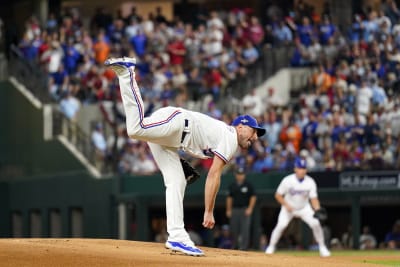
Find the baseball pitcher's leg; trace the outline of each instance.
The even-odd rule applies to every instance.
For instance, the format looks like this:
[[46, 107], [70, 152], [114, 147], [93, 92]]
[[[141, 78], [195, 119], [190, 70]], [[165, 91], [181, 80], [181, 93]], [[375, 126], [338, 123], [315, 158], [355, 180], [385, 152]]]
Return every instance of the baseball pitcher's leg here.
[[120, 91], [124, 108], [126, 115], [126, 123], [128, 134], [129, 135], [133, 134], [140, 127], [140, 123], [143, 119], [143, 101], [141, 97], [140, 91], [135, 79], [135, 74], [134, 70], [136, 63], [136, 59], [123, 57], [125, 58], [112, 58], [105, 61], [104, 65], [113, 70], [117, 74], [119, 82], [120, 87]]
[[314, 212], [313, 211], [310, 206], [310, 208], [305, 209], [304, 213], [301, 217], [302, 220], [307, 223], [312, 230], [313, 232], [314, 237], [317, 242], [319, 246], [320, 255], [323, 257], [329, 257], [330, 253], [325, 244], [324, 239], [323, 231], [320, 223], [319, 220], [313, 217]]
[[203, 251], [196, 247], [184, 227], [184, 221], [183, 202], [186, 185], [186, 180], [181, 165], [179, 156], [176, 151], [153, 143], [148, 143], [157, 164], [162, 173], [166, 190], [166, 202], [167, 224], [168, 239], [165, 245], [169, 249], [182, 252], [189, 255], [198, 256], [204, 255]]
[[163, 175], [164, 183], [166, 187], [166, 200], [167, 222], [167, 229], [170, 239], [174, 241], [182, 241], [188, 242], [190, 239], [188, 234], [184, 228], [183, 203], [184, 195], [186, 186], [186, 182], [182, 168], [180, 164], [180, 159], [176, 151], [161, 146], [150, 142], [148, 144], [156, 162]]
[[273, 254], [275, 252], [276, 246], [283, 232], [293, 217], [292, 213], [288, 212], [284, 207], [281, 207], [280, 213], [279, 213], [277, 225], [275, 227], [272, 232], [269, 244], [265, 252], [265, 253], [269, 254]]
[[136, 60], [132, 58], [116, 58], [114, 59], [110, 59], [105, 62], [105, 65], [113, 70], [118, 76], [122, 99], [126, 117], [127, 134], [132, 138], [145, 141], [150, 141], [161, 144], [170, 146], [179, 147], [180, 139], [180, 133], [184, 126], [184, 120], [181, 115], [177, 121], [176, 118], [182, 112], [179, 109], [170, 107], [161, 109], [155, 112], [149, 117], [144, 117], [144, 106], [139, 87], [135, 79], [135, 73], [134, 69], [136, 62]]

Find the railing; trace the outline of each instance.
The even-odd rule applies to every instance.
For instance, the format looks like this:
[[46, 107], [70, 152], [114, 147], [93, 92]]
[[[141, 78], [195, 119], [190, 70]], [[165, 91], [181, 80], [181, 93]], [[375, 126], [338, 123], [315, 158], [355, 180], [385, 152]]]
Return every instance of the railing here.
[[289, 66], [290, 59], [293, 53], [293, 47], [289, 46], [283, 46], [285, 47], [273, 48], [267, 48], [263, 50], [259, 59], [252, 65], [247, 68], [247, 73], [244, 77], [238, 78], [230, 82], [227, 86], [225, 92], [225, 97], [230, 95], [237, 98], [242, 98], [246, 94], [252, 89], [258, 86], [277, 71], [282, 68]]
[[99, 171], [103, 170], [104, 165], [101, 161], [97, 160], [95, 150], [90, 137], [74, 122], [69, 119], [57, 109], [53, 108], [53, 126], [52, 133], [53, 131], [53, 136], [57, 136], [61, 135], [65, 137], [69, 142], [71, 144], [94, 166], [98, 167]]
[[[48, 79], [46, 73], [34, 62], [27, 61], [17, 47], [11, 46], [10, 52], [9, 69], [9, 74], [14, 77], [20, 82], [36, 97], [43, 103], [49, 103], [53, 102], [50, 97], [47, 87], [47, 81]], [[62, 135], [85, 157], [88, 162], [97, 167], [97, 168], [101, 173], [104, 169], [104, 159], [100, 159], [96, 153], [90, 137], [74, 122], [69, 119], [58, 110], [56, 106], [52, 106], [52, 114], [53, 136], [57, 136]]]
[[272, 48], [265, 48], [262, 52], [260, 58], [252, 65], [247, 68], [247, 73], [244, 77], [240, 77], [234, 80], [229, 82], [224, 91], [222, 101], [218, 104], [224, 111], [235, 112], [240, 112], [237, 102], [241, 99], [251, 90], [257, 87], [278, 71], [280, 69], [289, 66], [290, 60], [293, 54], [294, 48], [293, 46], [282, 46], [284, 47]]
[[9, 62], [8, 64], [9, 66], [8, 72], [10, 76], [13, 76], [27, 88], [36, 97], [41, 101], [45, 103], [51, 102], [50, 96], [47, 87], [47, 83], [48, 81], [47, 76], [44, 71], [40, 69], [39, 65], [29, 61], [25, 59], [20, 50], [16, 46], [12, 45], [10, 49]]

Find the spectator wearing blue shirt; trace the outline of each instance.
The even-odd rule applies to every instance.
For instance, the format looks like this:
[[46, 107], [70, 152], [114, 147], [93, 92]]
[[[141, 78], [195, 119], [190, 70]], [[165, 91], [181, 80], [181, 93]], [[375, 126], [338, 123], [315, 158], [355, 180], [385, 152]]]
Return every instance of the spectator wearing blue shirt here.
[[384, 106], [387, 102], [387, 96], [385, 91], [378, 83], [378, 81], [374, 80], [372, 82], [372, 103], [380, 107], [384, 107]]
[[308, 54], [307, 48], [302, 44], [299, 38], [296, 38], [295, 41], [295, 47], [294, 52], [290, 61], [291, 66], [295, 67], [299, 67], [306, 66], [310, 64], [310, 62], [307, 58]]
[[112, 43], [115, 44], [121, 44], [123, 38], [125, 33], [124, 24], [123, 20], [121, 19], [118, 19], [114, 20], [113, 24], [110, 25], [107, 30], [107, 35]]
[[36, 48], [32, 45], [27, 33], [26, 32], [22, 39], [19, 43], [18, 46], [21, 52], [23, 53], [24, 57], [25, 58], [29, 61], [33, 61], [35, 58], [37, 54], [37, 52]]
[[387, 73], [386, 68], [387, 67], [383, 64], [382, 63], [380, 59], [379, 58], [375, 64], [374, 63], [373, 69], [377, 75], [378, 78], [380, 79], [384, 79]]
[[355, 14], [353, 20], [352, 25], [349, 29], [348, 35], [349, 33], [349, 39], [351, 43], [358, 43], [361, 39], [363, 35], [363, 29], [361, 16], [359, 14]]
[[305, 17], [303, 17], [301, 25], [298, 25], [296, 30], [302, 44], [307, 47], [312, 44], [311, 43], [314, 33], [313, 27], [310, 22], [309, 18]]
[[273, 25], [272, 33], [274, 38], [274, 44], [277, 45], [277, 46], [291, 43], [293, 40], [293, 35], [290, 29], [286, 24], [285, 21], [281, 20], [276, 24]]
[[92, 137], [91, 135], [92, 142], [95, 148], [96, 149], [102, 153], [105, 154], [107, 147], [107, 143], [104, 136], [103, 131], [103, 127], [99, 122], [95, 127], [94, 131], [92, 133]]
[[375, 11], [371, 11], [368, 15], [368, 19], [367, 19], [362, 22], [363, 36], [363, 40], [368, 43], [370, 43], [374, 40], [374, 36], [379, 30], [379, 26], [376, 20], [376, 13]]
[[72, 74], [76, 72], [77, 71], [78, 61], [80, 60], [81, 56], [81, 55], [78, 51], [74, 46], [74, 41], [72, 38], [68, 38], [67, 44], [63, 45], [64, 55], [64, 64], [66, 71], [68, 74]]
[[240, 62], [244, 65], [250, 65], [254, 63], [259, 57], [259, 53], [250, 40], [247, 40], [244, 47], [242, 52], [242, 56], [243, 60]]
[[253, 166], [252, 171], [256, 173], [264, 173], [274, 168], [274, 159], [270, 152], [271, 152], [269, 148], [267, 148], [262, 152], [257, 153], [257, 158], [253, 164]]
[[369, 146], [381, 143], [380, 142], [380, 135], [379, 137], [380, 130], [380, 126], [375, 122], [374, 117], [373, 115], [369, 115], [367, 121], [367, 123], [364, 128], [364, 144], [368, 146]]
[[358, 113], [355, 113], [354, 116], [354, 124], [348, 127], [351, 134], [351, 137], [350, 137], [352, 141], [356, 141], [359, 145], [362, 145], [363, 144], [364, 132], [364, 125], [361, 124]]
[[322, 45], [326, 45], [327, 44], [329, 39], [334, 36], [336, 29], [336, 28], [331, 22], [328, 16], [324, 16], [323, 23], [319, 26], [320, 36], [320, 41]]
[[342, 135], [345, 131], [345, 129], [341, 124], [337, 118], [334, 118], [334, 125], [331, 134], [331, 136], [333, 144], [339, 142]]
[[221, 228], [221, 234], [216, 241], [216, 245], [218, 248], [225, 249], [232, 249], [233, 247], [233, 242], [231, 234], [229, 225], [223, 225]]
[[319, 145], [318, 144], [318, 137], [316, 134], [316, 130], [318, 126], [318, 123], [316, 115], [313, 111], [309, 115], [309, 120], [308, 122], [303, 128], [302, 136], [303, 140], [311, 139], [315, 146]]
[[143, 30], [139, 29], [137, 34], [130, 39], [130, 42], [136, 53], [139, 57], [143, 57], [146, 51], [147, 42], [147, 38], [143, 31]]
[[69, 76], [67, 72], [65, 70], [63, 65], [62, 63], [59, 67], [58, 71], [53, 73], [50, 73], [49, 77], [48, 88], [49, 92], [53, 99], [58, 100], [64, 93], [64, 91], [68, 89]]
[[80, 108], [80, 104], [79, 100], [74, 97], [69, 90], [67, 91], [66, 91], [63, 98], [60, 102], [60, 109], [63, 114], [69, 119], [72, 120], [76, 120], [76, 117], [78, 112]]
[[269, 147], [275, 147], [276, 143], [277, 145], [279, 141], [279, 134], [281, 130], [282, 127], [281, 122], [280, 123], [277, 119], [276, 111], [272, 110], [268, 112], [267, 119], [266, 123], [263, 126], [264, 130], [265, 128], [268, 134], [263, 136], [262, 139], [266, 141], [267, 141]]
[[400, 249], [400, 219], [395, 222], [391, 231], [386, 234], [385, 239], [385, 243], [388, 249]]

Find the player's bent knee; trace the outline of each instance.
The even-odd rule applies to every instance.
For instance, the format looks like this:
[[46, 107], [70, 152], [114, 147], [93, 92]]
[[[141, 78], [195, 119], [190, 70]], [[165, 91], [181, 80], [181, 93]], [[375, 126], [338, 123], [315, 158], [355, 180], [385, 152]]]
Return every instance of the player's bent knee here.
[[141, 129], [139, 129], [135, 127], [128, 127], [127, 129], [127, 133], [130, 138], [134, 139], [138, 139], [138, 137], [143, 136], [144, 131]]
[[169, 180], [165, 182], [165, 186], [167, 187], [171, 187], [175, 186], [177, 188], [185, 187], [187, 182], [186, 181], [184, 177], [181, 178], [183, 179], [181, 179], [174, 177], [174, 179], [169, 179]]

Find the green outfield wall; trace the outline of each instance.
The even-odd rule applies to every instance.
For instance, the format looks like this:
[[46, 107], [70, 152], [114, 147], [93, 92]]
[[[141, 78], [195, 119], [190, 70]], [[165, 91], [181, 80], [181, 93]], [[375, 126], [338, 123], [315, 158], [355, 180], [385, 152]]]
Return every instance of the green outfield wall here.
[[70, 237], [74, 236], [73, 230], [72, 211], [76, 210], [80, 211], [82, 218], [82, 231], [79, 237], [94, 237], [111, 238], [115, 236], [114, 230], [115, 222], [115, 217], [113, 213], [114, 196], [112, 179], [95, 180], [84, 173], [69, 173], [63, 175], [21, 178], [16, 181], [4, 182], [0, 184], [1, 201], [0, 208], [0, 214], [2, 219], [0, 223], [0, 232], [2, 237], [11, 237], [13, 232], [12, 225], [12, 214], [20, 214], [22, 223], [22, 237], [32, 237], [31, 224], [31, 215], [34, 210], [40, 216], [40, 232], [42, 237], [51, 237], [50, 230], [50, 219], [49, 215], [51, 211], [57, 210], [61, 217], [61, 231], [60, 236], [65, 237]]

